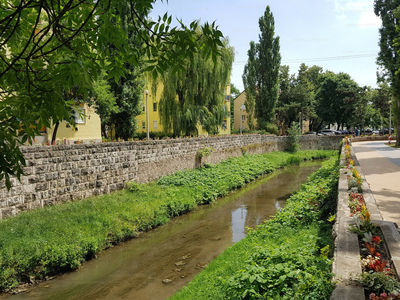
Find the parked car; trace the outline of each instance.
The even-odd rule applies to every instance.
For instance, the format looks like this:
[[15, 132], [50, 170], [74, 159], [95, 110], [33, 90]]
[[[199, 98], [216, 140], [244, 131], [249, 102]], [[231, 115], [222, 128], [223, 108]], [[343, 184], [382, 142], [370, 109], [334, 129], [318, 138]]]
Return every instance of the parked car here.
[[317, 133], [313, 131], [310, 131], [303, 134], [307, 135], [317, 135]]
[[318, 135], [323, 136], [331, 135], [335, 135], [335, 131], [334, 131], [330, 129], [324, 129], [320, 131], [319, 130]]
[[372, 135], [372, 129], [363, 129], [365, 130], [361, 130], [361, 134], [366, 135]]
[[[385, 134], [389, 134], [389, 129], [387, 128], [386, 127], [383, 131], [384, 136]], [[394, 130], [394, 128], [391, 129], [391, 133], [393, 136]]]

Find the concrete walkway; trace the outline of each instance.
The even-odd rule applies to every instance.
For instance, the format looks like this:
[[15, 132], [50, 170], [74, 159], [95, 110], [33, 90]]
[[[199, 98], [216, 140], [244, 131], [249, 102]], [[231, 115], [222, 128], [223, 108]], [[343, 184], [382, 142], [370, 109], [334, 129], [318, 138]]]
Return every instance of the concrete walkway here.
[[353, 149], [362, 169], [367, 182], [369, 185], [382, 216], [384, 220], [393, 222], [400, 226], [400, 149], [393, 148], [386, 145], [387, 141], [378, 141], [370, 142], [352, 142]]

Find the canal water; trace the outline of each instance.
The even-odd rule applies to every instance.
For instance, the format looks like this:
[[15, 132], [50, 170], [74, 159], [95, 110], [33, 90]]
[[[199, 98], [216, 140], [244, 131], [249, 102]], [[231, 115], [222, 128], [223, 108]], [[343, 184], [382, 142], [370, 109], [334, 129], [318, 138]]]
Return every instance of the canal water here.
[[234, 192], [212, 204], [199, 207], [195, 210], [187, 214], [176, 218], [167, 224], [145, 233], [140, 234], [139, 237], [120, 244], [99, 254], [97, 258], [84, 263], [79, 270], [71, 272], [29, 288], [29, 292], [15, 295], [2, 295], [0, 298], [9, 300], [30, 299], [40, 300], [49, 299], [61, 300], [68, 299], [91, 300], [108, 299], [163, 300], [172, 296], [176, 291], [181, 289], [214, 259], [227, 248], [245, 237], [247, 227], [254, 228], [259, 224], [268, 219], [284, 206], [286, 199], [306, 181], [308, 176], [320, 167], [321, 162], [312, 162], [277, 171], [247, 185], [242, 189]]

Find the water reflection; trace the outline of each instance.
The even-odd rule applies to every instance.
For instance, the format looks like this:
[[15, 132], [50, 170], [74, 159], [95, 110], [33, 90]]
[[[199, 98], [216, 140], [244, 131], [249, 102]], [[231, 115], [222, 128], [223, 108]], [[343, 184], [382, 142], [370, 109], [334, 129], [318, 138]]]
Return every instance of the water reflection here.
[[276, 201], [275, 206], [277, 210], [278, 211], [282, 209], [282, 207], [280, 205], [279, 201]]
[[245, 237], [246, 235], [245, 227], [246, 222], [247, 210], [245, 206], [241, 206], [241, 207], [233, 211], [232, 212], [232, 242], [235, 243], [239, 241]]

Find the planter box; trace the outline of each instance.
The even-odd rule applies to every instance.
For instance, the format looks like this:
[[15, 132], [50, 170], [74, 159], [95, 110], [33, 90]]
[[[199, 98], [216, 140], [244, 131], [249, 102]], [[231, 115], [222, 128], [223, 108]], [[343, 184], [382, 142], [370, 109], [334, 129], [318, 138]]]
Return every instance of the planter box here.
[[[337, 285], [331, 296], [330, 300], [365, 300], [364, 288], [355, 284], [352, 280], [362, 272], [360, 257], [360, 251], [357, 234], [353, 233], [348, 230], [351, 224], [355, 224], [353, 220], [350, 216], [348, 186], [344, 168], [340, 170], [337, 210], [337, 216], [333, 231], [334, 247], [334, 259], [332, 271], [335, 275], [333, 279]], [[354, 164], [363, 180], [362, 191], [367, 208], [371, 215], [371, 222], [376, 223], [383, 233], [384, 239], [396, 273], [400, 270], [400, 235], [396, 225], [392, 222], [384, 221], [381, 215], [371, 191], [353, 151], [352, 152], [352, 157]], [[341, 166], [345, 166], [344, 155], [344, 148], [342, 154]]]

